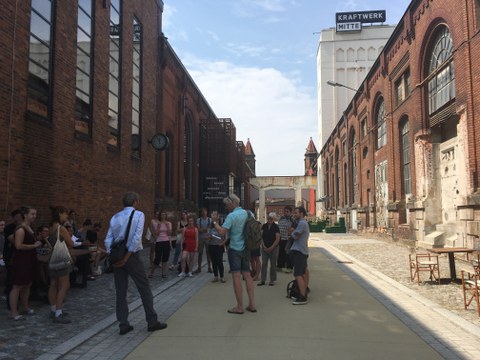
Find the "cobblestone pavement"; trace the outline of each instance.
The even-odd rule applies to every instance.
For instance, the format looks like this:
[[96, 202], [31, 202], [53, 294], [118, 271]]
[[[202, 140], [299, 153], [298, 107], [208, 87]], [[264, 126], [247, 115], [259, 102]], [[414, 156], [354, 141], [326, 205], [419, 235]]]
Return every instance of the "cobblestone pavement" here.
[[[113, 279], [113, 274], [103, 274], [94, 281], [89, 281], [86, 288], [71, 288], [68, 293], [64, 308], [72, 320], [72, 324], [54, 324], [49, 317], [49, 305], [45, 302], [31, 301], [30, 306], [35, 310], [35, 314], [27, 317], [25, 321], [13, 321], [6, 309], [5, 301], [0, 302], [0, 359], [5, 360], [13, 359], [17, 360], [42, 358], [47, 359], [53, 359], [91, 338], [100, 338], [119, 331], [115, 316], [115, 291]], [[203, 272], [193, 278], [179, 279], [175, 271], [169, 271], [168, 279], [162, 279], [158, 269], [155, 276], [151, 281], [152, 292], [157, 298], [167, 293], [175, 303], [167, 307], [157, 308], [160, 320], [164, 320], [195, 293], [212, 276]], [[147, 334], [143, 309], [134, 283], [130, 281], [128, 293], [128, 299], [130, 311], [137, 308], [143, 323], [140, 333], [146, 338]], [[188, 286], [182, 285], [184, 289], [180, 292], [175, 289], [179, 284], [190, 282]], [[145, 263], [147, 263], [148, 249], [141, 251]], [[132, 320], [132, 315], [128, 318]]]
[[[370, 239], [366, 237], [349, 234], [334, 234], [314, 233], [312, 235], [326, 241], [343, 252], [364, 263], [410, 289], [477, 326], [480, 326], [480, 320], [474, 303], [466, 311], [464, 308], [462, 288], [461, 282], [441, 283], [430, 282], [426, 273], [420, 274], [421, 280], [427, 280], [418, 285], [416, 281], [410, 281], [409, 262], [408, 256], [411, 250], [405, 245], [384, 240]], [[440, 274], [442, 279], [448, 279], [450, 276], [450, 270], [447, 255], [441, 255], [439, 259]], [[457, 277], [461, 279], [461, 262], [456, 260]], [[427, 253], [426, 249], [417, 249], [417, 252]]]

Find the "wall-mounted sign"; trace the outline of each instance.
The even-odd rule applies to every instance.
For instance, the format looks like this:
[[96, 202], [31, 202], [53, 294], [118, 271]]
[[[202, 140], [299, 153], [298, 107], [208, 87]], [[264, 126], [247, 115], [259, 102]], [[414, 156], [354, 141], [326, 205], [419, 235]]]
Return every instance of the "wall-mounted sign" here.
[[228, 194], [228, 179], [223, 174], [219, 176], [207, 176], [204, 178], [203, 195], [204, 200], [216, 201], [223, 200]]
[[336, 13], [336, 31], [338, 32], [361, 31], [362, 27], [362, 23], [382, 23], [386, 21], [386, 10], [376, 10], [374, 11], [346, 12]]

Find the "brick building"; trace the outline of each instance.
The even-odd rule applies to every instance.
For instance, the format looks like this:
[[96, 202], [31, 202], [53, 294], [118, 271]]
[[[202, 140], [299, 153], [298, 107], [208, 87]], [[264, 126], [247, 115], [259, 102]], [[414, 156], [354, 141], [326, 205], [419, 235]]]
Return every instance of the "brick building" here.
[[[154, 207], [160, 207], [172, 211], [185, 208], [195, 211], [202, 199], [200, 160], [203, 148], [200, 137], [200, 124], [203, 119], [220, 122], [162, 33], [163, 2], [159, 0], [130, 0], [14, 1], [0, 0], [2, 11], [0, 15], [0, 154], [0, 216], [5, 217], [16, 205], [29, 204], [39, 209], [39, 223], [49, 221], [48, 205], [62, 205], [76, 210], [82, 220], [87, 216], [105, 223], [121, 205], [121, 196], [127, 190], [137, 191], [142, 197], [142, 209], [151, 217]], [[237, 186], [248, 189], [248, 178], [241, 165], [228, 163], [229, 171], [239, 179]], [[158, 132], [169, 137], [169, 148], [156, 152], [148, 141]], [[232, 137], [230, 142], [238, 153], [244, 151], [243, 144]], [[246, 161], [240, 154], [232, 161]], [[249, 195], [244, 193], [243, 200], [249, 201]]]
[[323, 185], [326, 216], [333, 218], [344, 216], [350, 229], [383, 232], [395, 237], [416, 240], [430, 246], [454, 245], [479, 248], [480, 218], [479, 175], [480, 149], [479, 132], [480, 118], [476, 115], [480, 110], [480, 80], [478, 59], [480, 55], [480, 1], [440, 0], [413, 0], [398, 25], [320, 152], [323, 172]]

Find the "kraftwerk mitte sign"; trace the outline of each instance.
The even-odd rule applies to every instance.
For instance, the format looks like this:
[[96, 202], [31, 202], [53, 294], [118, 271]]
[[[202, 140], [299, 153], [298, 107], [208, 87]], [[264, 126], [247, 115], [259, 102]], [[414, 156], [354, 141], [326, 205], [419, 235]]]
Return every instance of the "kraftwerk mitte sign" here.
[[357, 31], [361, 31], [362, 27], [362, 23], [382, 23], [386, 21], [386, 10], [376, 10], [374, 11], [346, 12], [336, 13], [336, 31], [339, 32]]

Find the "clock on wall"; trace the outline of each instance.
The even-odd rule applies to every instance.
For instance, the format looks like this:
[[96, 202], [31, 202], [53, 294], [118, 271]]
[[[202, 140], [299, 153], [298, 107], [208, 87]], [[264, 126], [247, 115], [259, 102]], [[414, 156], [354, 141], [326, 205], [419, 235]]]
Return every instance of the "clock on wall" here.
[[158, 151], [165, 150], [169, 145], [169, 139], [166, 134], [158, 133], [151, 138], [150, 143], [153, 147], [154, 149]]

